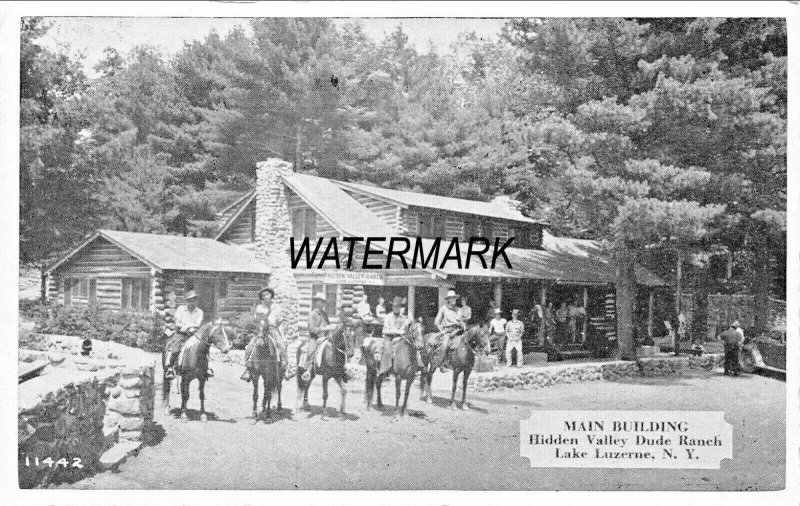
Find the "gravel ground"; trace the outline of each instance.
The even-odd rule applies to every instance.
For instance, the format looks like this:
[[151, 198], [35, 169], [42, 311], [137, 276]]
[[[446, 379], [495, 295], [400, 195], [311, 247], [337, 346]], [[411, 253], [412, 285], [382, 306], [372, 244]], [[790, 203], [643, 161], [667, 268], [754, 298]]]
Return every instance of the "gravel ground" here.
[[[347, 414], [338, 416], [330, 407], [327, 419], [321, 417], [321, 389], [317, 378], [310, 394], [312, 412], [293, 413], [294, 381], [285, 383], [283, 412], [266, 423], [251, 419], [251, 387], [238, 380], [241, 368], [227, 364], [214, 364], [217, 376], [207, 384], [206, 403], [211, 419], [204, 424], [193, 409], [187, 423], [157, 410], [154, 440], [137, 455], [120, 466], [119, 472], [103, 472], [69, 486], [84, 489], [417, 489], [513, 490], [778, 490], [784, 487], [785, 447], [785, 382], [753, 374], [733, 379], [717, 373], [697, 372], [691, 377], [557, 385], [539, 390], [500, 391], [468, 394], [468, 410], [448, 410], [449, 380], [437, 373], [432, 406], [420, 401], [417, 383], [413, 386], [408, 417], [395, 417], [393, 409], [365, 412], [361, 379], [348, 385]], [[528, 460], [520, 457], [519, 422], [535, 409], [723, 410], [734, 427], [734, 460], [724, 460], [720, 470], [531, 469]], [[332, 381], [329, 406], [339, 406], [339, 390]], [[394, 383], [384, 385], [385, 400], [393, 401]], [[199, 408], [195, 382], [189, 408]], [[180, 404], [173, 390], [172, 405]]]

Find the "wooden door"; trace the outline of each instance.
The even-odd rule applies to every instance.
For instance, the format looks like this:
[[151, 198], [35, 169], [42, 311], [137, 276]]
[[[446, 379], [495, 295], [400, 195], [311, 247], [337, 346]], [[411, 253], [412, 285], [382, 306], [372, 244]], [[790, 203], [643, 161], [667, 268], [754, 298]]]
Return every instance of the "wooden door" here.
[[216, 285], [214, 280], [210, 279], [194, 279], [194, 289], [197, 294], [197, 305], [204, 313], [203, 324], [216, 318], [217, 311]]

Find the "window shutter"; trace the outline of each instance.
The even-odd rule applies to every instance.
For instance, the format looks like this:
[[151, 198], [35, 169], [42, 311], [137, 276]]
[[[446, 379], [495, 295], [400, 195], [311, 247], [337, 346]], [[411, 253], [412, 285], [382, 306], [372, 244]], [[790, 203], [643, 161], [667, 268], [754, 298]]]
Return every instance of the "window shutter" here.
[[130, 309], [131, 303], [130, 304], [131, 298], [130, 294], [131, 290], [131, 280], [127, 278], [122, 279], [121, 304], [121, 308], [124, 310]]

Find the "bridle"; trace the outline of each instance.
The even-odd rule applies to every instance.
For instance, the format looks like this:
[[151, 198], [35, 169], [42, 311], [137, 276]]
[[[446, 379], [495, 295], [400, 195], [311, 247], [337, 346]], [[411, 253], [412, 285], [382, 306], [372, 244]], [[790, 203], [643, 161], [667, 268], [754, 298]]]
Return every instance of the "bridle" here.
[[226, 342], [230, 343], [227, 333], [221, 319], [218, 319], [216, 322], [207, 324], [211, 326], [210, 327], [201, 341], [205, 345], [210, 349], [213, 343], [212, 335], [219, 329], [221, 329], [222, 334]]

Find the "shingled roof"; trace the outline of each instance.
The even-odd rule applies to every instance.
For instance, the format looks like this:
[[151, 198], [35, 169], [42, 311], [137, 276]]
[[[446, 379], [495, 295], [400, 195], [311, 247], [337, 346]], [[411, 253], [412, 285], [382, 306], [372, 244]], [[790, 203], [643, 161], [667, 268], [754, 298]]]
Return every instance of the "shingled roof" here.
[[84, 248], [99, 238], [103, 238], [153, 268], [159, 270], [175, 270], [236, 273], [270, 273], [271, 269], [257, 259], [252, 252], [240, 247], [223, 243], [212, 239], [180, 236], [118, 231], [101, 229], [46, 270], [48, 274], [67, 261]]
[[286, 184], [302, 198], [310, 206], [335, 228], [345, 235], [367, 237], [389, 237], [394, 233], [390, 226], [377, 217], [372, 211], [349, 195], [333, 181], [325, 178], [296, 173], [283, 178]]
[[332, 182], [344, 189], [368, 194], [381, 199], [387, 200], [402, 207], [412, 206], [430, 208], [454, 212], [529, 223], [542, 223], [525, 216], [505, 203], [469, 200], [415, 192], [383, 188], [369, 185], [337, 181]]

